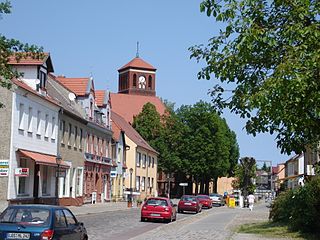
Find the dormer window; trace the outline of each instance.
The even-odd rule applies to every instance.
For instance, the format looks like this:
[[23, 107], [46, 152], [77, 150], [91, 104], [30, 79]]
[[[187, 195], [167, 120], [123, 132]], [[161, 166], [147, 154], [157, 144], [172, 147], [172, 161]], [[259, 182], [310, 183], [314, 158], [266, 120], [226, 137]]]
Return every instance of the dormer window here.
[[40, 70], [39, 71], [39, 75], [40, 85], [40, 89], [45, 89], [46, 87], [47, 74]]

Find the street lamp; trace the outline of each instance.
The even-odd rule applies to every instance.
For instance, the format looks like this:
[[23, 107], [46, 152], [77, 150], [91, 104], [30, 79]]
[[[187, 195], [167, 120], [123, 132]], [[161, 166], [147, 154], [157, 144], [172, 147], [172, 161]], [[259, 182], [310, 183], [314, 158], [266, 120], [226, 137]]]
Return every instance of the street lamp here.
[[131, 168], [129, 169], [130, 175], [130, 195], [128, 201], [128, 207], [132, 207], [132, 180], [133, 168]]
[[60, 154], [57, 154], [56, 161], [57, 166], [56, 179], [56, 189], [55, 187], [56, 193], [55, 192], [56, 201], [56, 205], [59, 205], [58, 186], [59, 175], [61, 162], [62, 162], [62, 158]]

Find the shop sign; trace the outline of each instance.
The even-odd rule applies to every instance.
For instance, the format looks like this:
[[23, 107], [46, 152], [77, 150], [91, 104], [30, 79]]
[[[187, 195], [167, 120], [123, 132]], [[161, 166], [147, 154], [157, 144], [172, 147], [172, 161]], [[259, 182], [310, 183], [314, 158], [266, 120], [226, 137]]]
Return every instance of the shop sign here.
[[8, 176], [9, 170], [9, 160], [5, 160], [1, 159], [0, 162], [0, 177], [7, 176]]
[[29, 168], [16, 168], [15, 171], [15, 176], [22, 177], [28, 177], [29, 175]]
[[115, 178], [117, 175], [117, 171], [110, 171], [110, 176], [111, 178]]

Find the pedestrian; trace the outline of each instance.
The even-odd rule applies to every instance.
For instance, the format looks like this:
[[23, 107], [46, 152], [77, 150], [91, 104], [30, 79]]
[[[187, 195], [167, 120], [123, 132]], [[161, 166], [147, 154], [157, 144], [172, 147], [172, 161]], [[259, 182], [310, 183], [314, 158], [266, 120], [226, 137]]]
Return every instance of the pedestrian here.
[[255, 202], [255, 197], [251, 192], [247, 197], [247, 199], [249, 203], [249, 208], [251, 212], [253, 210], [254, 200]]

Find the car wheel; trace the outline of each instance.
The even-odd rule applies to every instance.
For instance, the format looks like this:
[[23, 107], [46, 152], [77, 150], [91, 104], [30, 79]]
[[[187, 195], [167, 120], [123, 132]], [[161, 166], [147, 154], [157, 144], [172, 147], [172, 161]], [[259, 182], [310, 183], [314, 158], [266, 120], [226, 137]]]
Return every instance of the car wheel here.
[[145, 222], [147, 220], [145, 218], [141, 217], [141, 222]]
[[183, 213], [183, 211], [179, 209], [178, 208], [178, 213]]

